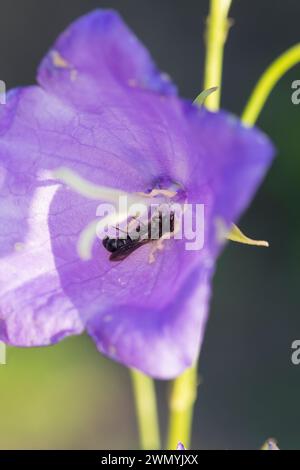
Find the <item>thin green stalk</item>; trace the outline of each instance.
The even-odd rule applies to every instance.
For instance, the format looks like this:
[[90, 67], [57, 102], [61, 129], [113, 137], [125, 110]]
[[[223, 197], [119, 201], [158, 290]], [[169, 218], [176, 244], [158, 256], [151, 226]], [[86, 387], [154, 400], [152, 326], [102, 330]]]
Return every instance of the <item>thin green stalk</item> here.
[[204, 90], [214, 87], [218, 87], [218, 90], [207, 97], [205, 104], [206, 107], [214, 111], [218, 110], [220, 103], [222, 75], [224, 47], [228, 33], [230, 23], [228, 17], [229, 10], [232, 0], [210, 0], [210, 10], [207, 22], [207, 29], [205, 34], [206, 52], [206, 56], [204, 82]]
[[197, 394], [197, 365], [187, 370], [173, 382], [169, 403], [170, 413], [168, 444], [168, 449], [176, 449], [177, 445], [180, 440], [188, 449], [190, 445], [193, 409]]
[[275, 86], [282, 76], [291, 68], [300, 62], [300, 44], [296, 44], [281, 55], [268, 67], [259, 80], [254, 89], [250, 97], [242, 115], [242, 120], [246, 125], [251, 126], [255, 123], [268, 97]]
[[[207, 96], [205, 103], [206, 107], [214, 111], [218, 110], [220, 102], [224, 47], [228, 32], [229, 26], [228, 14], [232, 0], [210, 0], [210, 9], [205, 37], [206, 47], [206, 57], [204, 81], [204, 89], [206, 90], [214, 87], [218, 87], [217, 91]], [[168, 449], [175, 449], [179, 440], [188, 448], [190, 445], [193, 411], [193, 407], [197, 396], [197, 364], [179, 376], [174, 382], [169, 404], [170, 414], [168, 438]]]
[[153, 380], [149, 377], [133, 369], [130, 369], [134, 394], [137, 417], [141, 448], [145, 450], [160, 449], [160, 438], [158, 418], [155, 389]]

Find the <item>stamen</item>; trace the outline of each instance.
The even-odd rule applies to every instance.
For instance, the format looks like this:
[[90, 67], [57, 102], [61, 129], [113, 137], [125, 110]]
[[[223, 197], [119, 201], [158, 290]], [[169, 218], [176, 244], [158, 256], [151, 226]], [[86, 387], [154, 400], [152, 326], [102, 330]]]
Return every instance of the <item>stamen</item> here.
[[52, 172], [52, 176], [57, 179], [64, 183], [79, 194], [89, 199], [96, 200], [104, 200], [109, 202], [118, 203], [120, 197], [125, 196], [132, 202], [137, 202], [138, 196], [133, 198], [132, 194], [126, 192], [121, 190], [104, 186], [97, 185], [83, 178], [75, 172], [65, 167], [62, 167]]
[[81, 231], [77, 244], [77, 252], [80, 258], [83, 260], [87, 261], [91, 259], [92, 255], [92, 250], [96, 237], [96, 233], [97, 225], [99, 221], [95, 219], [91, 222]]

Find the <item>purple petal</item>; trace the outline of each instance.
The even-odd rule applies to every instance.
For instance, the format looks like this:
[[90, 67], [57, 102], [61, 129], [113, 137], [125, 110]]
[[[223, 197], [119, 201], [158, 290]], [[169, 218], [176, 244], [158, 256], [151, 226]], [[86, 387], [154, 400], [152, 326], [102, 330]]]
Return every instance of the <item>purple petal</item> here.
[[[31, 220], [30, 230], [24, 240], [15, 244], [13, 253], [1, 258], [0, 283], [0, 339], [9, 344], [20, 346], [34, 346], [54, 343], [66, 336], [82, 333], [84, 327], [77, 311], [74, 307], [71, 300], [66, 296], [62, 290], [58, 273], [55, 266], [55, 260], [51, 248], [51, 243], [48, 233], [48, 210], [56, 187], [39, 188], [34, 202], [28, 214]], [[9, 231], [12, 221], [9, 216], [3, 216], [3, 206], [1, 212], [1, 237], [4, 241], [11, 240], [11, 235], [16, 234]], [[21, 199], [21, 205], [26, 204], [26, 196], [16, 196], [13, 202], [17, 204]], [[15, 217], [14, 221], [17, 227], [18, 221]], [[1, 193], [8, 188], [2, 187]], [[10, 227], [5, 227], [7, 222]]]
[[[110, 12], [94, 12], [75, 23], [59, 39], [54, 49], [59, 54], [54, 61], [52, 51], [43, 62], [39, 72], [39, 80], [44, 88], [34, 87], [14, 91], [9, 97], [8, 104], [0, 109], [0, 196], [5, 201], [0, 210], [1, 261], [3, 267], [0, 279], [0, 333], [5, 341], [17, 345], [40, 345], [55, 341], [68, 334], [77, 334], [85, 327], [103, 353], [123, 363], [160, 378], [172, 378], [194, 362], [199, 352], [207, 318], [210, 285], [216, 259], [221, 247], [215, 221], [222, 220], [226, 225], [235, 221], [250, 201], [270, 162], [274, 150], [269, 142], [257, 129], [246, 129], [230, 115], [222, 112], [213, 114], [180, 100], [154, 67], [147, 53], [117, 16]], [[198, 252], [185, 251], [184, 241], [166, 241], [164, 251], [158, 254], [155, 264], [148, 263], [150, 244], [140, 248], [121, 263], [112, 263], [100, 240], [95, 243], [92, 261], [84, 262], [77, 257], [76, 244], [80, 232], [95, 217], [97, 202], [86, 200], [55, 182], [44, 180], [44, 172], [62, 166], [67, 166], [93, 182], [133, 192], [150, 190], [159, 181], [178, 182], [184, 188], [189, 202], [205, 204], [205, 246]], [[134, 87], [127, 82], [135, 79]]]
[[[256, 130], [246, 130], [226, 114], [214, 115], [207, 113], [198, 113], [199, 125], [199, 145], [195, 148], [203, 150], [202, 159], [212, 159], [191, 182], [191, 200], [206, 203], [206, 242], [203, 250], [194, 253], [184, 250], [184, 241], [172, 240], [165, 244], [165, 251], [160, 254], [153, 266], [148, 263], [150, 246], [144, 246], [117, 265], [109, 261], [108, 255], [99, 243], [95, 245], [93, 260], [87, 263], [76, 261], [75, 236], [64, 248], [64, 254], [70, 261], [60, 272], [62, 285], [81, 313], [83, 320], [101, 352], [127, 365], [159, 378], [169, 378], [177, 375], [194, 362], [198, 354], [204, 332], [210, 292], [210, 283], [216, 257], [220, 249], [220, 244], [217, 239], [215, 222], [218, 217], [233, 222], [251, 197], [257, 184], [261, 179], [270, 161], [273, 146]], [[57, 230], [62, 234], [61, 226], [65, 226], [66, 212], [60, 217], [57, 210], [67, 195], [62, 191], [53, 202], [52, 209], [55, 216], [51, 222], [54, 253], [60, 254], [61, 245], [56, 246], [55, 235]], [[76, 195], [72, 204], [76, 209], [71, 216], [74, 234], [78, 233], [83, 219], [86, 223], [93, 217], [92, 208], [90, 214], [84, 206], [79, 213], [80, 201], [75, 203]], [[207, 129], [214, 128], [217, 135], [221, 137], [218, 144], [202, 131], [208, 121]], [[228, 158], [222, 156], [223, 148]], [[205, 170], [209, 174], [205, 179]]]
[[190, 114], [190, 161], [194, 156], [194, 163], [189, 164], [193, 169], [190, 177], [189, 188], [189, 200], [195, 202], [201, 202], [205, 204], [206, 218], [206, 241], [213, 246], [216, 240], [216, 222], [221, 221], [228, 227], [239, 218], [240, 214], [246, 209], [270, 165], [275, 152], [274, 147], [268, 138], [256, 128], [247, 128], [234, 116], [223, 111], [211, 113], [203, 109], [199, 112], [193, 110]]
[[97, 10], [80, 18], [71, 25], [58, 39], [43, 61], [39, 69], [38, 81], [44, 88], [81, 107], [93, 109], [99, 104], [109, 103], [111, 94], [126, 93], [132, 89], [144, 89], [165, 94], [176, 94], [176, 89], [166, 75], [161, 73], [156, 67], [146, 49], [136, 37], [128, 28], [116, 12], [108, 10]]
[[[13, 115], [0, 146], [11, 170], [9, 174], [10, 198], [15, 201], [15, 190], [21, 191], [19, 174], [26, 186], [15, 204], [28, 209], [32, 203], [30, 195], [39, 196], [36, 189], [39, 171], [63, 165], [70, 166], [93, 181], [133, 190], [147, 190], [156, 175], [162, 174], [183, 184], [191, 201], [206, 204], [207, 248], [197, 253], [185, 251], [180, 241], [170, 241], [153, 266], [148, 263], [149, 246], [142, 248], [117, 266], [112, 266], [107, 253], [99, 243], [94, 246], [94, 259], [89, 263], [79, 260], [76, 251], [77, 235], [95, 215], [96, 204], [85, 200], [63, 188], [55, 191], [49, 210], [48, 224], [49, 250], [45, 251], [49, 259], [54, 260], [61, 288], [51, 301], [58, 311], [69, 312], [64, 303], [70, 301], [102, 352], [128, 365], [136, 367], [151, 375], [168, 378], [176, 375], [196, 359], [203, 336], [208, 307], [209, 283], [215, 258], [216, 244], [212, 235], [216, 216], [232, 221], [249, 198], [262, 175], [270, 158], [269, 142], [257, 138], [258, 133], [254, 130], [247, 131], [238, 124], [232, 122], [226, 114], [216, 115], [192, 109], [171, 98], [162, 102], [161, 109], [156, 107], [153, 117], [150, 105], [143, 126], [149, 120], [150, 133], [144, 147], [140, 150], [132, 133], [124, 133], [117, 128], [109, 140], [104, 134], [107, 125], [103, 115], [101, 126], [94, 139], [87, 145], [90, 129], [86, 126], [80, 129], [80, 138], [75, 133], [79, 130], [75, 125], [77, 114], [73, 109], [63, 107], [60, 101], [35, 88], [20, 91], [17, 102], [12, 107]], [[119, 142], [135, 147], [141, 159], [147, 157], [148, 171], [142, 173], [136, 165], [130, 173], [130, 151], [124, 152]], [[23, 329], [10, 335], [10, 343], [24, 345]], [[175, 125], [169, 129], [157, 125], [172, 115], [176, 104]], [[15, 274], [21, 284], [27, 263], [20, 266]], [[32, 300], [27, 298], [26, 304], [33, 317], [37, 308]], [[86, 118], [94, 127], [97, 117], [86, 114]], [[31, 283], [32, 292], [40, 293], [36, 283]], [[43, 263], [46, 271], [54, 266], [49, 262]], [[6, 237], [10, 241], [14, 232], [11, 228]], [[247, 178], [250, 170], [258, 179]], [[16, 291], [24, 303], [22, 290]], [[135, 133], [143, 135], [141, 125]], [[116, 153], [110, 151], [116, 141]], [[38, 341], [38, 345], [45, 341], [42, 335]], [[108, 146], [106, 153], [100, 145]], [[100, 147], [94, 147], [96, 139]], [[7, 316], [3, 316], [3, 321], [7, 323]], [[236, 200], [243, 202], [237, 206]], [[9, 296], [6, 304], [12, 301]]]
[[[151, 293], [147, 300], [150, 305], [138, 306], [134, 300], [131, 305], [127, 299], [127, 305], [107, 307], [103, 313], [96, 314], [87, 321], [87, 330], [93, 338], [99, 350], [111, 358], [120, 361], [130, 367], [137, 368], [145, 373], [160, 379], [168, 379], [177, 376], [196, 359], [203, 336], [207, 315], [207, 307], [209, 292], [209, 273], [204, 269], [195, 269], [187, 278], [180, 290], [176, 285], [176, 281], [172, 275], [174, 296], [165, 307], [158, 304], [151, 309]], [[152, 293], [155, 298], [171, 288], [169, 283], [165, 286], [162, 281]], [[135, 296], [140, 295], [138, 282], [135, 288]]]

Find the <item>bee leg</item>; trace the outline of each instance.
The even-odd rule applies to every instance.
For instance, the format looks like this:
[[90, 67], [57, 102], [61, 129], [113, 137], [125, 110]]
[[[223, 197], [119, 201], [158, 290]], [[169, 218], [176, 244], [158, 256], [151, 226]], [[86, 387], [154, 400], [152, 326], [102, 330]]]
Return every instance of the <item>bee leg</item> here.
[[149, 264], [153, 264], [155, 261], [155, 256], [156, 252], [162, 249], [161, 244], [159, 246], [158, 243], [161, 240], [156, 240], [158, 241], [153, 242], [151, 247], [148, 260]]
[[145, 225], [143, 221], [139, 220], [139, 218], [141, 214], [138, 211], [135, 215], [131, 216], [131, 220], [129, 222], [127, 226], [127, 230], [130, 231], [137, 227], [140, 224]]
[[150, 252], [148, 262], [149, 260], [149, 264], [153, 264], [155, 261], [155, 255], [158, 251], [162, 251], [164, 248], [164, 241], [173, 237], [173, 233], [169, 232], [166, 232], [162, 237], [157, 240], [152, 242], [152, 244]]
[[175, 218], [174, 225], [174, 231], [170, 232], [167, 232], [164, 234], [157, 240], [152, 242], [152, 244], [149, 255], [149, 264], [153, 264], [155, 261], [155, 255], [158, 251], [162, 251], [164, 248], [164, 241], [168, 239], [174, 238], [176, 234], [180, 231], [180, 225], [176, 219]]

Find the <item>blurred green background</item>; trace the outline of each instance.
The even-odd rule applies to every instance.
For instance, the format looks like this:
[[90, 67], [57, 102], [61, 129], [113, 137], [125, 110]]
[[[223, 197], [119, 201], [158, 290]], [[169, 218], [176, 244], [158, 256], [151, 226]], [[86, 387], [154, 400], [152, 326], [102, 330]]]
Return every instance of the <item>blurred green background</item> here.
[[[288, 73], [273, 92], [258, 124], [272, 137], [278, 149], [278, 156], [254, 202], [240, 222], [240, 227], [250, 236], [269, 240], [271, 248], [265, 249], [229, 244], [219, 261], [210, 316], [200, 363], [201, 384], [195, 412], [193, 448], [216, 449], [258, 448], [267, 437], [277, 437], [281, 448], [300, 448], [300, 410], [298, 398], [300, 390], [300, 366], [293, 366], [290, 359], [292, 340], [300, 338], [300, 301], [299, 297], [300, 253], [300, 186], [300, 107], [291, 103], [291, 82], [300, 78], [300, 65]], [[10, 348], [7, 355], [7, 366], [0, 366], [0, 448], [61, 449], [115, 449], [138, 448], [133, 402], [128, 374], [124, 368], [101, 357], [88, 337], [83, 336], [66, 340], [50, 348], [25, 350]], [[128, 23], [149, 48], [160, 67], [169, 73], [177, 84], [183, 96], [193, 99], [201, 91], [204, 53], [203, 32], [209, 2], [202, 0], [63, 0], [2, 0], [0, 20], [0, 78], [6, 81], [8, 88], [34, 82], [37, 65], [58, 34], [75, 18], [96, 7], [110, 7], [119, 10]], [[288, 47], [300, 40], [299, 18], [300, 4], [299, 0], [234, 0], [231, 15], [234, 21], [226, 48], [224, 73], [223, 106], [239, 114], [260, 74], [270, 62]], [[158, 383], [161, 425], [166, 428], [166, 405], [169, 383]]]

